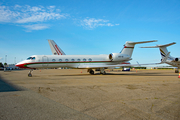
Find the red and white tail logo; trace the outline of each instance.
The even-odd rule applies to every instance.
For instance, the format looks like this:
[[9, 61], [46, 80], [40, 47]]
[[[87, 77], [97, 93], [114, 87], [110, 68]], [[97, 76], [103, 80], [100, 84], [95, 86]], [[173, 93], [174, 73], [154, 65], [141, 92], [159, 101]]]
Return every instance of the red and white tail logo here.
[[55, 55], [65, 55], [65, 54], [59, 46], [52, 40], [48, 40], [51, 50], [54, 56]]

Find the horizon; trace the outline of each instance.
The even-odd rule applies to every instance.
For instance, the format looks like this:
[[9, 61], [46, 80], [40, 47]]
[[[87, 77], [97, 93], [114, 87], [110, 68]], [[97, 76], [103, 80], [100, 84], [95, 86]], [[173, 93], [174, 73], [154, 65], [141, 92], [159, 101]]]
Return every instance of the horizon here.
[[7, 64], [12, 64], [17, 63], [27, 58], [32, 55], [52, 55], [47, 39], [51, 39], [55, 41], [64, 52], [68, 55], [92, 55], [116, 53], [121, 51], [126, 41], [130, 41], [137, 42], [141, 41], [158, 40], [158, 42], [139, 44], [135, 46], [132, 56], [131, 64], [136, 64], [137, 60], [140, 64], [147, 63], [159, 63], [161, 59], [160, 53], [158, 48], [154, 49], [148, 48], [138, 48], [145, 46], [150, 46], [167, 44], [172, 42], [176, 42], [176, 44], [168, 47], [168, 51], [171, 52], [171, 56], [176, 57], [180, 56], [179, 51], [178, 53], [180, 42], [180, 37], [179, 33], [180, 29], [180, 19], [179, 15], [180, 11], [180, 1], [177, 0], [171, 1], [166, 0], [162, 1], [153, 1], [149, 0], [145, 1], [141, 0], [135, 1], [116, 0], [112, 1], [106, 0], [93, 0], [89, 1], [75, 0], [77, 1], [70, 0], [66, 1], [64, 0], [44, 1], [40, 0], [35, 2], [34, 0], [29, 1], [17, 0], [19, 1], [7, 0], [2, 0], [0, 3], [0, 38], [1, 42], [0, 53], [0, 62], [4, 63], [7, 59]]

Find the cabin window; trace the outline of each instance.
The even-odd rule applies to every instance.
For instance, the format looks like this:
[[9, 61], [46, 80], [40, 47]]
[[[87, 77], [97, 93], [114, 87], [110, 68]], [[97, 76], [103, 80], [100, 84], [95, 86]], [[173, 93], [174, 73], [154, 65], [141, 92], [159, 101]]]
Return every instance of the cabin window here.
[[86, 61], [85, 57], [83, 60], [84, 61]]
[[54, 62], [57, 60], [53, 59], [51, 60]]
[[70, 60], [73, 62], [76, 60], [72, 59]]
[[82, 60], [78, 59], [76, 60], [79, 62]]
[[66, 62], [68, 62], [68, 59], [65, 59]]
[[62, 62], [62, 59], [59, 59], [59, 62]]
[[87, 60], [91, 62], [93, 60], [90, 58]]

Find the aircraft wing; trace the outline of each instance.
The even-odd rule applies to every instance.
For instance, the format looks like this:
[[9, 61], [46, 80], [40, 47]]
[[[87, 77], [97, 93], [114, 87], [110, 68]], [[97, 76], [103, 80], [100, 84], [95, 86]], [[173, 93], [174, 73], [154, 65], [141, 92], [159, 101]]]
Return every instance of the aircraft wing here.
[[161, 63], [150, 63], [146, 64], [124, 64], [110, 65], [81, 65], [77, 67], [80, 68], [84, 69], [87, 68], [85, 69], [89, 68], [93, 69], [100, 68], [105, 68], [118, 67], [131, 67], [135, 66], [148, 65], [154, 65], [163, 64]]

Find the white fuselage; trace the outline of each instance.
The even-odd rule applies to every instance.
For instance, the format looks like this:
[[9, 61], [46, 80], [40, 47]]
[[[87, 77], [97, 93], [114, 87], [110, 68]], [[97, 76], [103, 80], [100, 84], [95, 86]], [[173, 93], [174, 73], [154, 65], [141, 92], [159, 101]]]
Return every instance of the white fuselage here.
[[21, 62], [16, 65], [17, 66], [23, 68], [57, 68], [62, 67], [79, 68], [84, 68], [81, 66], [86, 66], [86, 68], [93, 68], [93, 67], [91, 66], [95, 66], [94, 68], [98, 68], [98, 66], [100, 66], [99, 68], [104, 65], [114, 65], [123, 63], [127, 61], [131, 60], [129, 55], [126, 55], [119, 53], [118, 54], [114, 60], [113, 59], [109, 59], [109, 55], [60, 55], [62, 56], [54, 55], [34, 55], [30, 57], [34, 59], [28, 59]]

